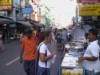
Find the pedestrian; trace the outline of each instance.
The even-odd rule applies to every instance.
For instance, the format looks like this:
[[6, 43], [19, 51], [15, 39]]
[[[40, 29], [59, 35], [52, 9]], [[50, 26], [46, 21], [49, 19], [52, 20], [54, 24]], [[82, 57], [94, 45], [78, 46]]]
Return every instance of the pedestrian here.
[[[35, 75], [35, 67], [36, 53], [36, 49], [37, 51], [36, 46], [36, 40], [33, 35], [32, 32], [33, 31], [29, 28], [25, 30], [26, 35], [23, 39], [21, 44], [22, 48], [20, 55], [20, 63], [22, 63], [24, 59], [24, 69], [27, 75]], [[23, 56], [23, 57], [22, 58], [22, 56]]]
[[63, 28], [62, 33], [62, 43], [64, 46], [67, 42], [67, 38], [65, 37], [67, 37], [67, 33], [65, 28]]
[[22, 42], [22, 40], [24, 36], [23, 33], [20, 33], [19, 36], [19, 40], [21, 44]]
[[52, 58], [56, 53], [56, 52], [54, 49], [53, 52], [50, 52], [47, 46], [47, 44], [51, 42], [52, 40], [52, 32], [50, 31], [45, 31], [47, 32], [42, 32], [42, 34], [40, 34], [40, 38], [41, 42], [38, 47], [38, 55], [39, 59], [38, 64], [38, 74], [36, 75], [50, 75], [50, 70], [52, 59]]
[[85, 51], [89, 43], [88, 38], [88, 33], [85, 33], [84, 37], [85, 37], [84, 45], [84, 49]]
[[79, 57], [79, 62], [82, 62], [83, 60], [83, 65], [85, 68], [85, 75], [100, 75], [100, 61], [99, 57], [100, 49], [100, 42], [99, 44], [100, 38], [98, 41], [97, 37], [98, 39], [98, 31], [95, 29], [90, 29], [88, 33], [89, 44], [83, 56]]
[[85, 36], [85, 41], [88, 42], [88, 33], [85, 33], [84, 38]]
[[0, 33], [0, 52], [3, 52], [4, 50], [4, 45], [2, 39], [3, 34], [2, 36], [3, 32], [1, 30]]

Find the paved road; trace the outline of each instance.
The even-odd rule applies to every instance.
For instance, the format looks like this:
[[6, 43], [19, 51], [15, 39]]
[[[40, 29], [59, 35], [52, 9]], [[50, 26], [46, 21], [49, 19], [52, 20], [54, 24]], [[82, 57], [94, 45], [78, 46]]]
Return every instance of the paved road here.
[[[5, 45], [5, 51], [2, 53], [0, 53], [0, 75], [26, 75], [23, 69], [23, 65], [19, 63], [19, 57], [21, 46], [20, 48], [20, 43], [18, 41], [14, 41]], [[56, 63], [52, 64], [51, 69], [51, 75], [57, 75], [58, 68], [61, 62], [61, 57], [62, 51], [58, 51], [57, 53], [57, 57], [55, 62]], [[84, 35], [82, 30], [81, 29], [77, 29], [77, 27], [74, 32], [76, 33], [74, 33], [77, 38], [79, 34], [80, 37], [81, 36], [83, 36]], [[51, 51], [57, 48], [54, 48], [57, 46], [53, 45], [49, 45], [49, 47]], [[88, 30], [86, 27], [85, 30]], [[77, 37], [76, 35], [77, 34]]]
[[5, 45], [5, 51], [2, 53], [0, 53], [0, 75], [25, 75], [24, 70], [23, 72], [23, 67], [19, 62], [19, 58], [20, 48], [20, 44], [18, 42], [14, 41], [14, 42], [9, 43]]
[[[19, 57], [21, 46], [20, 48], [20, 43], [18, 41], [14, 41], [5, 45], [5, 51], [2, 53], [0, 53], [0, 75], [26, 75], [23, 69], [23, 65], [19, 63]], [[51, 73], [51, 75], [57, 75], [58, 68], [61, 62], [61, 52], [57, 52], [57, 56], [55, 64], [52, 64]], [[49, 45], [49, 47], [51, 51], [57, 48], [53, 47], [56, 45]]]

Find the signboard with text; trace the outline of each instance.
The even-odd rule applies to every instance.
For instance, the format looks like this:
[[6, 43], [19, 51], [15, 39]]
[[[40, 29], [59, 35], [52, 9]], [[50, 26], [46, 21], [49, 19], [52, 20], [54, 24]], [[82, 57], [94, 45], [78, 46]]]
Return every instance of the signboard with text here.
[[78, 0], [78, 3], [91, 3], [100, 2], [100, 0]]
[[0, 11], [7, 11], [12, 10], [12, 0], [0, 0]]
[[79, 15], [82, 16], [100, 16], [100, 4], [86, 4], [82, 5], [79, 5]]
[[22, 13], [25, 14], [29, 14], [33, 13], [33, 8], [32, 7], [28, 7], [26, 8], [22, 8]]

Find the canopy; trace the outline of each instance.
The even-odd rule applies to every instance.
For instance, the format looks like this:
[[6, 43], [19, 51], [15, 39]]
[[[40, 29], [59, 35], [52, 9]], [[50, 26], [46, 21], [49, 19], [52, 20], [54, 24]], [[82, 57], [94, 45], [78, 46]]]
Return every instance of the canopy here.
[[5, 18], [1, 18], [0, 16], [0, 24], [6, 24], [15, 23], [15, 21], [10, 19]]
[[17, 21], [16, 23], [22, 24], [23, 25], [27, 27], [31, 27], [34, 26], [27, 21]]
[[41, 26], [38, 22], [32, 21], [17, 21], [17, 23], [21, 24], [28, 27], [35, 27], [33, 26], [37, 27], [41, 27]]

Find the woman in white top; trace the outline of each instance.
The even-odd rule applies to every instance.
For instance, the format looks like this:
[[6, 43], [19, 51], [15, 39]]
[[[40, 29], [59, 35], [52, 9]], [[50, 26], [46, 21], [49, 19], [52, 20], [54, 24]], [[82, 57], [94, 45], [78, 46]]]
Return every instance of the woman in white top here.
[[98, 31], [95, 29], [90, 29], [89, 31], [88, 38], [90, 43], [87, 48], [84, 54], [84, 56], [80, 57], [79, 60], [80, 62], [83, 61], [83, 64], [86, 70], [85, 71], [86, 74], [84, 75], [100, 75], [100, 60], [99, 59], [100, 47], [99, 43], [97, 39]]
[[[37, 75], [44, 75], [43, 73], [44, 73], [45, 69], [46, 69], [47, 74], [45, 74], [45, 75], [50, 75], [50, 65], [51, 65], [51, 58], [55, 55], [56, 52], [55, 52], [55, 50], [51, 53], [48, 48], [47, 45], [49, 42], [51, 42], [52, 39], [52, 34], [51, 31], [47, 31], [42, 33], [42, 34], [40, 34], [40, 39], [43, 39], [41, 40], [42, 42], [39, 44], [38, 49], [39, 50], [39, 62], [38, 62], [38, 66], [40, 67], [38, 68], [38, 74]], [[43, 40], [43, 41], [42, 41]]]

